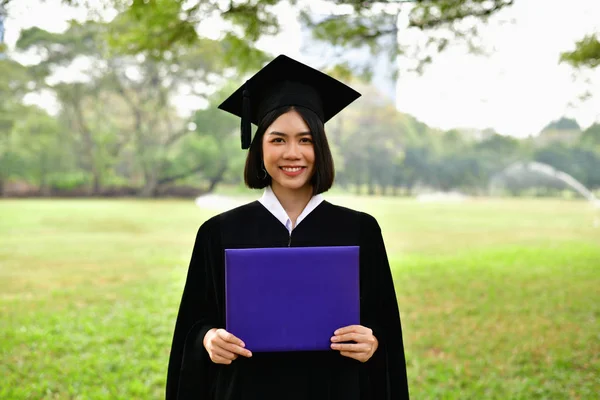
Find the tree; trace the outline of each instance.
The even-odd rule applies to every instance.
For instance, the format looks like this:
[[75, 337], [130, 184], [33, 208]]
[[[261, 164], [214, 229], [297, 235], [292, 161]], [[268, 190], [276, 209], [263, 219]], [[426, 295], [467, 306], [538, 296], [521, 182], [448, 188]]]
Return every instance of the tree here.
[[[383, 52], [388, 54], [392, 62], [398, 55], [407, 53], [412, 50], [410, 57], [417, 62], [416, 70], [421, 71], [426, 64], [430, 63], [436, 54], [445, 50], [452, 41], [465, 43], [472, 52], [480, 51], [480, 47], [477, 43], [478, 21], [486, 21], [491, 16], [512, 5], [515, 0], [440, 0], [390, 1], [332, 0], [328, 2], [345, 7], [337, 12], [326, 16], [319, 15], [316, 19], [312, 10], [302, 9], [303, 20], [311, 27], [316, 38], [343, 48], [357, 48], [368, 46], [373, 53]], [[413, 43], [404, 41], [403, 32], [398, 29], [399, 17], [403, 14], [407, 14], [408, 22], [407, 29], [413, 28], [427, 34], [427, 43], [422, 47], [413, 47]], [[370, 71], [370, 65], [365, 65], [365, 71]]]
[[14, 151], [19, 163], [19, 168], [13, 175], [36, 185], [40, 193], [47, 196], [51, 194], [54, 181], [63, 172], [69, 171], [71, 157], [68, 151], [63, 145], [65, 137], [62, 128], [56, 119], [48, 115], [45, 111], [32, 106], [27, 108], [23, 118], [18, 120], [13, 129], [14, 141]]
[[19, 162], [15, 153], [13, 128], [16, 122], [23, 118], [25, 114], [25, 109], [22, 105], [22, 100], [27, 91], [27, 87], [31, 80], [26, 68], [15, 61], [7, 58], [2, 58], [0, 61], [0, 174], [0, 196], [4, 196], [4, 189], [6, 181], [17, 171]]
[[[112, 37], [111, 43], [117, 48], [133, 54], [142, 54], [154, 58], [164, 58], [172, 54], [174, 48], [188, 48], [196, 46], [202, 38], [198, 28], [207, 23], [219, 21], [220, 39], [224, 45], [224, 64], [235, 66], [243, 72], [257, 69], [268, 58], [255, 45], [261, 37], [276, 34], [281, 27], [275, 6], [284, 4], [297, 9], [303, 20], [313, 31], [314, 36], [335, 46], [350, 48], [369, 46], [373, 52], [386, 52], [393, 60], [398, 54], [406, 53], [408, 44], [402, 41], [402, 33], [398, 29], [398, 18], [401, 13], [407, 13], [409, 22], [408, 28], [414, 28], [426, 33], [429, 38], [424, 48], [416, 48], [412, 57], [418, 61], [418, 69], [430, 62], [435, 54], [445, 50], [452, 41], [464, 42], [472, 51], [477, 51], [479, 47], [476, 40], [479, 21], [485, 21], [491, 16], [512, 5], [515, 0], [400, 0], [396, 1], [324, 0], [325, 9], [336, 11], [319, 14], [308, 3], [296, 0], [248, 0], [244, 1], [196, 0], [187, 1], [173, 0], [104, 0], [118, 10], [127, 22], [127, 30]], [[88, 5], [87, 0], [63, 0], [67, 5]], [[371, 65], [364, 65], [364, 71], [370, 70]], [[6, 5], [12, 0], [2, 0]], [[394, 40], [382, 40], [390, 36]], [[399, 35], [400, 45], [396, 39]]]
[[552, 131], [559, 130], [563, 131], [568, 130], [576, 130], [580, 132], [581, 128], [576, 120], [564, 117], [563, 117], [558, 120], [552, 122], [542, 129], [542, 132], [547, 131]]
[[0, 1], [0, 59], [4, 57], [4, 53], [6, 49], [6, 46], [4, 42], [4, 21], [6, 17], [7, 14], [3, 1]]
[[[132, 165], [125, 166], [134, 182], [139, 171], [141, 178], [141, 195], [150, 196], [155, 194], [160, 183], [172, 180], [166, 173], [174, 159], [173, 150], [178, 149], [177, 142], [193, 132], [187, 122], [177, 118], [171, 99], [182, 87], [193, 91], [194, 86], [201, 83], [208, 85], [213, 84], [211, 72], [219, 69], [221, 45], [207, 39], [194, 49], [174, 50], [168, 59], [157, 59], [141, 56], [135, 57], [118, 53], [109, 47], [107, 40], [117, 32], [123, 32], [127, 19], [119, 17], [109, 24], [88, 21], [82, 24], [73, 21], [68, 30], [61, 34], [54, 34], [35, 28], [24, 31], [16, 45], [23, 50], [33, 49], [46, 56], [39, 64], [32, 68], [40, 78], [40, 83], [54, 90], [62, 107], [62, 114], [75, 136], [74, 146], [81, 156], [79, 164], [92, 176], [91, 193], [99, 193], [107, 178], [115, 174], [115, 170], [122, 161], [119, 154], [123, 151], [133, 151]], [[87, 72], [87, 79], [82, 82], [48, 84], [48, 78], [58, 67], [71, 65], [82, 58], [92, 66]]]
[[[214, 101], [205, 109], [197, 111], [192, 118], [193, 134], [186, 136], [180, 143], [180, 150], [170, 163], [165, 176], [159, 183], [166, 184], [188, 177], [200, 175], [201, 180], [205, 182], [204, 192], [210, 192], [214, 190], [217, 184], [227, 179], [233, 183], [239, 183], [245, 154], [239, 150], [239, 119], [228, 113], [213, 111], [217, 107], [216, 100], [224, 98], [224, 93], [230, 93], [232, 88], [226, 85], [217, 95], [213, 96]], [[193, 178], [195, 182], [198, 178]]]
[[358, 103], [351, 105], [342, 115], [336, 116], [334, 121], [328, 126], [328, 136], [336, 156], [336, 166], [339, 166], [336, 179], [343, 186], [354, 185], [358, 192], [363, 185], [367, 185], [369, 194], [374, 194], [377, 186], [383, 192], [398, 185], [395, 181], [395, 174], [402, 161], [405, 146], [414, 133], [415, 129], [412, 125], [412, 119], [400, 113], [373, 88], [363, 84], [355, 84], [364, 95]]
[[585, 181], [586, 173], [572, 148], [562, 143], [552, 143], [536, 151], [534, 155], [534, 160], [543, 163], [547, 164], [558, 170], [566, 173], [583, 182]]
[[580, 138], [580, 143], [581, 147], [590, 149], [595, 150], [600, 155], [600, 123], [595, 123], [586, 129], [583, 133]]
[[560, 60], [561, 62], [565, 62], [576, 68], [584, 68], [586, 67], [592, 69], [597, 68], [600, 64], [600, 42], [597, 35], [591, 34], [586, 36], [575, 44], [575, 50], [561, 53]]
[[[578, 75], [584, 76], [597, 68], [600, 64], [600, 33], [586, 35], [582, 40], [576, 42], [574, 51], [564, 52], [560, 54], [560, 61], [569, 64], [576, 70]], [[584, 101], [589, 98], [594, 94], [594, 90], [590, 89], [585, 91], [579, 95], [579, 100]], [[584, 81], [591, 86], [589, 78], [584, 78]]]

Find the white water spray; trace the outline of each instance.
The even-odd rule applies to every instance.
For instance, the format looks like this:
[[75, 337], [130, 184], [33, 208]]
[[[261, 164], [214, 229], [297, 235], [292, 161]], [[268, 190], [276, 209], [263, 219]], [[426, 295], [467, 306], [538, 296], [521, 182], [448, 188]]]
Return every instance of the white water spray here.
[[[507, 176], [524, 172], [531, 172], [538, 173], [544, 176], [559, 180], [588, 200], [596, 210], [600, 210], [600, 200], [588, 189], [580, 182], [572, 176], [562, 171], [557, 170], [551, 166], [543, 163], [535, 162], [519, 162], [511, 165], [504, 170], [492, 177], [488, 189], [491, 192], [501, 179]], [[600, 218], [597, 212], [594, 219], [594, 227], [600, 227]]]

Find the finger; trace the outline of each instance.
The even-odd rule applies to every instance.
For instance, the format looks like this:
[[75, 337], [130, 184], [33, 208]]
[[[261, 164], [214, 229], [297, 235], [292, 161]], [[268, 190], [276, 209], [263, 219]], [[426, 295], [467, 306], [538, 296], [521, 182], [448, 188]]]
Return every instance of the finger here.
[[344, 327], [337, 329], [334, 333], [335, 336], [353, 332], [363, 334], [372, 334], [372, 330], [368, 328], [361, 325], [352, 325]]
[[363, 343], [351, 344], [333, 343], [331, 346], [332, 349], [340, 351], [349, 352], [363, 352], [367, 353], [372, 350], [370, 349], [373, 347], [368, 344]]
[[367, 355], [362, 353], [346, 352], [340, 352], [341, 355], [345, 357], [351, 358], [362, 362], [366, 362], [368, 359]]
[[220, 342], [222, 343], [218, 343], [218, 346], [225, 351], [244, 356], [245, 357], [251, 357], [252, 353], [248, 350], [242, 347], [238, 346], [237, 345], [225, 342]]
[[238, 355], [221, 348], [217, 348], [213, 349], [213, 354], [215, 354], [215, 355], [232, 361], [238, 358]]
[[241, 347], [245, 347], [245, 345], [243, 341], [235, 336], [229, 332], [228, 332], [223, 329], [220, 329], [216, 332], [219, 338], [226, 342], [235, 344], [236, 345]]
[[333, 336], [331, 339], [332, 342], [346, 342], [350, 341], [361, 342], [369, 342], [372, 337], [368, 335], [355, 333], [347, 333], [341, 335]]

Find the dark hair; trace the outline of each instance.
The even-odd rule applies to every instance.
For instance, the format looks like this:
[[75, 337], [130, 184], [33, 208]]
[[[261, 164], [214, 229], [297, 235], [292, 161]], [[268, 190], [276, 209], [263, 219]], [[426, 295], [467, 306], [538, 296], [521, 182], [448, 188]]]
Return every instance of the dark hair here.
[[265, 174], [263, 170], [263, 158], [262, 143], [264, 134], [270, 125], [281, 115], [292, 110], [297, 111], [309, 127], [312, 137], [315, 156], [314, 172], [310, 182], [313, 188], [313, 195], [319, 194], [325, 192], [330, 189], [333, 183], [335, 174], [333, 158], [330, 149], [325, 132], [323, 123], [317, 115], [313, 111], [303, 107], [297, 106], [283, 106], [267, 113], [259, 124], [257, 131], [251, 144], [247, 155], [244, 173], [244, 178], [246, 186], [253, 189], [261, 189], [271, 185], [272, 180], [269, 175], [262, 179]]

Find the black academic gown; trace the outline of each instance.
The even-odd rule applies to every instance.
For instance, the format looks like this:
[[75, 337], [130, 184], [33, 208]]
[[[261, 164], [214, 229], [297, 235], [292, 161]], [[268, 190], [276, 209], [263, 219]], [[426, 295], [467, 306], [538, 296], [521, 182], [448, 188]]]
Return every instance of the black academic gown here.
[[[256, 201], [211, 218], [200, 227], [196, 239], [176, 323], [169, 362], [166, 392], [166, 400], [215, 399], [219, 400], [282, 399], [295, 400], [365, 400], [409, 399], [400, 317], [390, 269], [380, 229], [376, 220], [370, 215], [333, 205], [324, 200], [290, 233], [260, 202]], [[224, 259], [224, 248], [338, 246], [351, 246], [360, 245], [360, 273], [361, 325], [371, 328], [379, 342], [379, 347], [371, 359], [365, 363], [341, 356], [338, 351], [263, 353], [254, 353], [251, 358], [239, 357], [229, 365], [216, 364], [211, 361], [202, 343], [205, 332], [214, 327], [225, 328]]]

